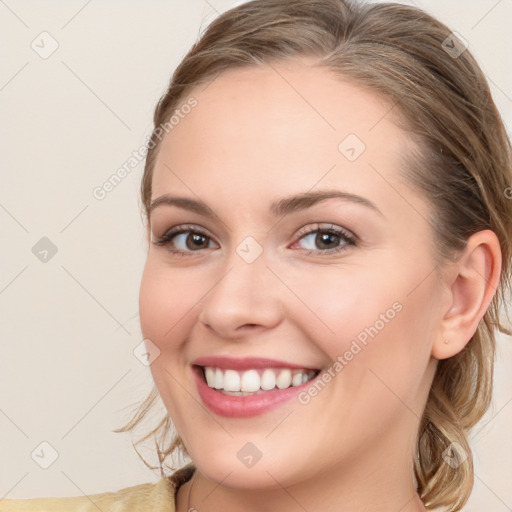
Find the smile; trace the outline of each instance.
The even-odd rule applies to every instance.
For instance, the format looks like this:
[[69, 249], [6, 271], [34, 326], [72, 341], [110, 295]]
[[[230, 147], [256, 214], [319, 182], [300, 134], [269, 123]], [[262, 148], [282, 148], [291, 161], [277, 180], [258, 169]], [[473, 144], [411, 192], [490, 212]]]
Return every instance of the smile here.
[[202, 367], [203, 375], [209, 388], [217, 390], [224, 394], [235, 396], [247, 396], [262, 393], [273, 390], [276, 388], [281, 390], [302, 385], [315, 377], [318, 371], [303, 369], [277, 368], [268, 368], [264, 369], [260, 368], [247, 369], [243, 371], [216, 367]]
[[192, 372], [201, 401], [210, 411], [220, 416], [235, 418], [246, 418], [267, 413], [292, 400], [318, 377], [321, 370], [289, 362], [263, 358], [239, 358], [215, 357], [211, 356], [196, 359], [191, 366]]

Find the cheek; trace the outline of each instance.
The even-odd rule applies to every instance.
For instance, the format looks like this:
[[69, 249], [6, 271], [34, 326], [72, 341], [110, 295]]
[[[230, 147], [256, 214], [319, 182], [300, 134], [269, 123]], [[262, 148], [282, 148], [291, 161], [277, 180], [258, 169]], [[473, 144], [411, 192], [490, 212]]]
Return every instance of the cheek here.
[[159, 356], [151, 363], [150, 368], [156, 387], [176, 427], [182, 430], [185, 419], [199, 413], [190, 404], [189, 392], [184, 391], [183, 384], [186, 380], [184, 357], [184, 348], [189, 333], [194, 321], [194, 307], [205, 292], [200, 289], [199, 285], [191, 286], [190, 282], [197, 283], [201, 280], [192, 279], [185, 269], [176, 272], [149, 254], [144, 269], [139, 292], [139, 309], [141, 330], [144, 339], [148, 339], [157, 346], [160, 351]]
[[407, 393], [420, 385], [430, 358], [430, 349], [433, 335], [435, 331], [433, 303], [436, 292], [434, 280], [427, 280], [415, 290], [419, 273], [418, 268], [393, 265], [387, 271], [381, 266], [375, 271], [367, 267], [321, 268], [295, 275], [294, 290], [304, 301], [305, 305], [294, 299], [294, 311], [290, 313], [307, 337], [325, 353], [331, 361], [341, 361], [343, 368], [336, 366], [337, 372], [345, 374], [344, 385], [345, 391], [357, 393], [364, 380], [375, 386], [386, 386], [378, 382], [380, 378], [398, 393]]
[[[307, 295], [308, 305], [322, 321], [301, 306], [293, 313], [295, 321], [308, 339], [324, 352], [332, 362], [327, 370], [332, 376], [326, 386], [326, 392], [318, 393], [336, 407], [325, 408], [326, 421], [332, 426], [332, 446], [350, 446], [354, 438], [360, 438], [383, 435], [404, 417], [412, 421], [422, 415], [422, 406], [428, 378], [427, 367], [430, 360], [429, 345], [429, 312], [425, 308], [425, 299], [430, 295], [428, 290], [418, 290], [408, 295], [411, 289], [407, 275], [400, 280], [379, 274], [359, 273], [353, 272], [330, 272], [331, 276], [316, 274], [297, 282], [297, 286], [310, 291]], [[307, 424], [307, 405], [304, 411], [304, 424]], [[320, 404], [324, 399], [318, 398]], [[332, 332], [324, 324], [328, 325]]]
[[149, 254], [141, 281], [139, 296], [139, 308], [141, 328], [143, 337], [152, 340], [162, 351], [173, 347], [173, 339], [180, 339], [176, 334], [182, 331], [184, 327], [190, 320], [194, 314], [194, 309], [200, 299], [206, 292], [206, 284], [188, 269], [181, 269], [177, 272], [170, 269], [164, 264], [158, 261]]
[[400, 307], [400, 297], [395, 285], [384, 282], [381, 274], [373, 273], [366, 268], [346, 264], [346, 266], [313, 268], [290, 275], [287, 281], [294, 283], [293, 290], [297, 298], [290, 296], [288, 300], [290, 314], [311, 340], [315, 340], [332, 359], [344, 352], [352, 340], [357, 339], [363, 344], [368, 336], [368, 329], [376, 323], [379, 332], [398, 316], [397, 311]]

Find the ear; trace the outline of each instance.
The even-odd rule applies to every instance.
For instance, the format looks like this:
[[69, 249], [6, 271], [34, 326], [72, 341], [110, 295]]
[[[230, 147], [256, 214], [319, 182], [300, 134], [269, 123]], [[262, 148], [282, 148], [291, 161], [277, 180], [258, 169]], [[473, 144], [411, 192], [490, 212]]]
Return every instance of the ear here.
[[432, 356], [437, 359], [444, 359], [454, 356], [462, 350], [474, 335], [481, 320], [486, 312], [498, 286], [501, 272], [502, 258], [499, 240], [493, 231], [484, 230], [474, 234], [469, 238], [465, 248], [451, 270], [447, 273], [446, 284], [449, 288], [449, 302], [443, 317], [441, 326], [432, 346]]

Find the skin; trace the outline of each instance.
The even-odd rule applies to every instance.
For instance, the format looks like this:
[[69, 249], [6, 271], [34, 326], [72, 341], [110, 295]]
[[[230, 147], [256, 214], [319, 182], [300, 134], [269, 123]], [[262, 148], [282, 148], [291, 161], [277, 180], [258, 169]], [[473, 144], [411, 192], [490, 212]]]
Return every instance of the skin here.
[[[215, 214], [212, 218], [174, 206], [162, 205], [151, 211], [149, 235], [153, 241], [175, 226], [190, 224], [208, 234], [202, 249], [187, 249], [184, 235], [163, 247], [150, 242], [140, 290], [140, 316], [143, 335], [158, 347], [160, 354], [151, 365], [154, 381], [178, 432], [197, 467], [192, 489], [189, 481], [177, 493], [177, 511], [186, 511], [188, 503], [200, 511], [303, 511], [425, 511], [416, 493], [412, 475], [417, 430], [438, 360], [458, 353], [471, 338], [491, 299], [501, 267], [499, 244], [493, 232], [483, 231], [473, 236], [457, 261], [435, 268], [432, 233], [426, 221], [430, 202], [409, 187], [400, 176], [403, 155], [413, 147], [406, 134], [393, 124], [387, 104], [376, 96], [304, 61], [284, 64], [224, 72], [208, 85], [191, 91], [199, 104], [164, 137], [154, 169], [152, 200], [166, 194], [204, 201]], [[219, 417], [203, 407], [192, 376], [191, 362], [204, 355], [270, 357], [325, 370], [349, 349], [353, 340], [398, 301], [403, 309], [305, 406], [294, 399], [265, 414], [248, 419]], [[287, 196], [318, 190], [341, 190], [367, 198], [381, 211], [341, 199], [328, 199], [309, 208], [277, 217], [270, 212], [271, 203]], [[335, 237], [331, 247], [344, 249], [328, 255], [303, 228], [312, 232], [321, 227], [339, 226], [358, 237], [355, 246]], [[366, 145], [366, 150], [351, 163], [337, 148], [341, 141], [352, 132]], [[235, 250], [248, 235], [254, 238], [264, 251], [253, 263], [246, 263]], [[248, 441], [257, 446], [263, 457], [248, 469], [236, 455]], [[189, 251], [184, 256], [171, 252], [172, 247]]]

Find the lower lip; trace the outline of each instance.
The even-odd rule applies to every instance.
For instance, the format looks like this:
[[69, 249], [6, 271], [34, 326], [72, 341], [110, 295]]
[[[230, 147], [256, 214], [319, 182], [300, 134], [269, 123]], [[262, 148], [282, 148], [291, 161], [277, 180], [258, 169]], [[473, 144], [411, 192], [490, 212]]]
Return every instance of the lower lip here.
[[200, 398], [209, 410], [218, 415], [226, 417], [241, 417], [239, 418], [251, 417], [268, 412], [297, 396], [304, 388], [309, 386], [314, 381], [316, 377], [303, 384], [283, 389], [275, 389], [262, 393], [245, 396], [237, 396], [227, 395], [220, 392], [209, 387], [204, 380], [202, 374], [202, 370], [196, 367], [193, 370]]

